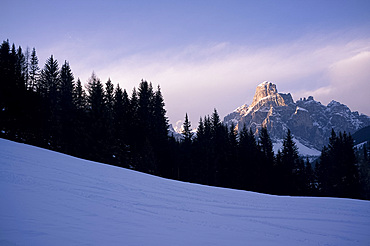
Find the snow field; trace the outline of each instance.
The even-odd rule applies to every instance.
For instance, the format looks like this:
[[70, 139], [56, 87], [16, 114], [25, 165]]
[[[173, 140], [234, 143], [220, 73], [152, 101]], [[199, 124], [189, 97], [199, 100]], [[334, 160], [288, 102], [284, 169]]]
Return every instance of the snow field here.
[[169, 180], [129, 170], [84, 160], [31, 146], [0, 139], [0, 245], [370, 245], [370, 202], [350, 199], [322, 198], [282, 197], [228, 189], [218, 188]]

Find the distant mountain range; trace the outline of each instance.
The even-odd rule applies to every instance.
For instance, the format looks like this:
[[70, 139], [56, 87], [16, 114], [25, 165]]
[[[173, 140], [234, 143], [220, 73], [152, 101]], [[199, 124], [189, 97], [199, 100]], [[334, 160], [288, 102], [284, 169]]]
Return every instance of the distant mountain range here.
[[311, 96], [294, 102], [290, 93], [285, 94], [279, 93], [275, 84], [265, 81], [257, 86], [253, 101], [251, 105], [243, 105], [239, 107], [231, 113], [224, 117], [224, 123], [230, 126], [234, 124], [236, 128], [240, 130], [244, 127], [251, 128], [256, 135], [261, 127], [267, 127], [270, 136], [276, 146], [281, 146], [282, 139], [284, 138], [288, 129], [290, 129], [293, 135], [301, 153], [307, 155], [317, 155], [324, 145], [326, 144], [333, 128], [336, 132], [345, 131], [351, 134], [362, 128], [370, 125], [370, 117], [364, 114], [360, 114], [356, 111], [353, 112], [345, 105], [333, 100], [326, 106], [317, 101]]

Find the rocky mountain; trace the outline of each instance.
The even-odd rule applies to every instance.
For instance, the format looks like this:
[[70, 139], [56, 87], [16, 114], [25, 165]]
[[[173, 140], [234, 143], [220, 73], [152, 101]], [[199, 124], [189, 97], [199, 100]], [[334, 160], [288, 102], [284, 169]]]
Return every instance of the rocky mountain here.
[[367, 126], [355, 132], [352, 136], [354, 140], [355, 144], [356, 145], [366, 143], [370, 143], [370, 126]]
[[233, 124], [240, 130], [245, 126], [252, 129], [258, 135], [258, 130], [262, 127], [267, 127], [271, 138], [276, 143], [281, 142], [285, 135], [288, 129], [290, 129], [296, 140], [301, 144], [309, 148], [313, 148], [320, 150], [326, 144], [331, 133], [331, 129], [353, 133], [362, 128], [370, 125], [370, 117], [363, 114], [359, 114], [357, 111], [353, 112], [345, 105], [333, 100], [326, 106], [317, 101], [311, 96], [294, 102], [290, 93], [285, 94], [279, 93], [275, 84], [265, 81], [257, 86], [253, 101], [251, 105], [242, 105], [224, 118], [224, 123], [230, 126]]

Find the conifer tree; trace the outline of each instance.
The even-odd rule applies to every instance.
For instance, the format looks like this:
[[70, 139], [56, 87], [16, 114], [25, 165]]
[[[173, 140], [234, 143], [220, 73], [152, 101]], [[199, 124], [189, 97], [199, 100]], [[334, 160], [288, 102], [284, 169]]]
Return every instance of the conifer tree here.
[[195, 138], [194, 139], [194, 150], [193, 154], [194, 168], [195, 171], [193, 179], [194, 179], [194, 182], [206, 184], [208, 184], [207, 176], [208, 172], [208, 162], [206, 161], [206, 157], [207, 155], [205, 153], [207, 149], [207, 145], [206, 144], [207, 140], [205, 134], [205, 128], [202, 117], [200, 117]]
[[76, 84], [75, 88], [74, 86], [73, 96], [73, 100], [74, 106], [79, 112], [80, 113], [86, 109], [86, 97], [85, 92], [82, 86], [82, 84], [79, 78], [78, 77]]
[[128, 157], [127, 155], [129, 150], [128, 132], [129, 132], [128, 126], [129, 120], [129, 99], [126, 90], [122, 91], [118, 83], [114, 92], [113, 116], [114, 122], [114, 136], [116, 144], [114, 152], [116, 156], [116, 163], [120, 166], [127, 167]]
[[40, 73], [40, 69], [38, 65], [39, 60], [38, 59], [35, 48], [33, 48], [32, 51], [30, 59], [29, 68], [29, 85], [28, 89], [31, 91], [36, 91], [36, 90], [38, 86], [38, 81]]
[[73, 153], [74, 137], [74, 132], [73, 128], [76, 126], [74, 121], [76, 112], [73, 101], [74, 82], [74, 78], [73, 74], [68, 62], [66, 60], [60, 70], [60, 76], [59, 74], [60, 79], [59, 98], [59, 106], [58, 110], [60, 115], [60, 122], [57, 127], [58, 133], [58, 138], [60, 138], [61, 143], [63, 146], [63, 150], [68, 153]]
[[188, 114], [186, 112], [185, 119], [185, 120], [183, 124], [183, 128], [182, 132], [183, 138], [183, 142], [188, 145], [191, 144], [192, 140], [193, 134], [191, 130], [191, 123], [188, 118]]
[[142, 132], [147, 131], [148, 131], [149, 134], [152, 129], [151, 128], [152, 104], [153, 96], [153, 89], [151, 84], [146, 81], [142, 80], [139, 86], [138, 91], [138, 116], [140, 120], [139, 125], [140, 127]]
[[138, 139], [136, 133], [141, 131], [140, 130], [139, 121], [139, 116], [138, 112], [139, 104], [138, 95], [135, 87], [134, 87], [131, 94], [129, 110], [129, 129], [130, 129], [128, 137], [133, 153], [137, 153], [136, 152], [138, 148]]
[[58, 142], [58, 128], [60, 124], [59, 103], [59, 91], [60, 87], [59, 66], [57, 60], [54, 59], [52, 54], [47, 60], [41, 72], [40, 79], [38, 85], [38, 92], [41, 97], [43, 101], [43, 109], [42, 107], [43, 115], [43, 119], [42, 119], [45, 129], [45, 134], [44, 141], [48, 144], [49, 148], [59, 150], [60, 146]]
[[41, 95], [49, 102], [53, 110], [56, 106], [57, 102], [57, 94], [58, 90], [60, 87], [59, 70], [59, 66], [57, 60], [54, 59], [53, 55], [51, 55], [47, 60], [43, 69], [41, 72], [41, 76], [38, 90]]
[[17, 52], [14, 43], [11, 48], [8, 40], [2, 43], [0, 50], [0, 117], [0, 126], [1, 132], [5, 133], [6, 136], [11, 139], [16, 139], [19, 134], [20, 127], [22, 123], [21, 120], [24, 109], [24, 83], [22, 71], [22, 65], [24, 61], [24, 58], [20, 47]]
[[197, 176], [195, 168], [194, 169], [192, 154], [192, 138], [193, 134], [191, 131], [191, 125], [186, 112], [185, 116], [185, 120], [183, 124], [182, 137], [183, 137], [181, 141], [181, 145], [180, 161], [181, 159], [180, 165], [176, 168], [178, 168], [178, 173], [179, 179], [189, 181], [193, 181], [193, 183], [195, 179], [194, 176]]
[[274, 155], [272, 142], [269, 135], [266, 127], [262, 127], [260, 130], [259, 137], [259, 145], [261, 156], [261, 164], [258, 169], [256, 177], [258, 177], [257, 185], [257, 189], [260, 191], [268, 193], [272, 191], [271, 180], [272, 182], [272, 174], [274, 159]]
[[73, 90], [72, 97], [73, 95], [73, 107], [74, 111], [73, 116], [73, 137], [74, 141], [73, 141], [71, 153], [77, 156], [82, 157], [89, 157], [91, 149], [91, 144], [89, 134], [89, 124], [91, 124], [88, 119], [87, 114], [87, 100], [85, 91], [82, 86], [80, 79], [78, 78]]
[[104, 99], [104, 91], [103, 86], [100, 80], [96, 75], [94, 72], [93, 72], [87, 83], [87, 92], [88, 92], [87, 96], [88, 108], [94, 120], [95, 119], [101, 118], [104, 114], [104, 104], [105, 106]]
[[108, 121], [112, 121], [113, 115], [114, 94], [114, 87], [112, 83], [110, 78], [109, 78], [105, 85], [105, 89], [104, 100], [106, 107], [107, 114], [106, 116], [108, 119]]
[[315, 185], [315, 181], [314, 172], [311, 164], [308, 157], [307, 157], [305, 165], [305, 194], [303, 195], [315, 195], [316, 188]]
[[154, 93], [152, 101], [152, 124], [154, 141], [158, 142], [164, 145], [166, 140], [167, 142], [168, 136], [168, 120], [166, 116], [165, 104], [164, 101], [161, 91], [160, 86], [158, 86], [156, 91]]
[[238, 186], [238, 182], [237, 178], [236, 178], [239, 172], [238, 159], [238, 133], [236, 129], [234, 124], [231, 124], [231, 125], [228, 131], [228, 134], [226, 148], [227, 146], [226, 153], [226, 158], [225, 163], [228, 167], [226, 170], [225, 179], [225, 183], [226, 183], [228, 187], [237, 188]]
[[260, 163], [258, 162], [259, 152], [256, 141], [255, 137], [251, 129], [247, 130], [245, 124], [239, 134], [239, 142], [238, 151], [239, 161], [238, 166], [239, 166], [237, 175], [236, 177], [238, 181], [240, 188], [246, 190], [252, 190], [257, 191], [257, 186], [259, 175], [259, 169]]
[[27, 68], [27, 63], [21, 47], [20, 45], [16, 52], [15, 57], [15, 82], [17, 86], [17, 90], [21, 93], [22, 93], [22, 95], [26, 88]]
[[103, 161], [110, 158], [112, 155], [111, 151], [106, 144], [106, 135], [105, 120], [104, 116], [105, 114], [104, 91], [103, 86], [99, 78], [93, 72], [91, 76], [88, 81], [87, 88], [87, 105], [88, 109], [89, 123], [88, 127], [89, 129], [88, 134], [91, 142], [94, 143], [93, 147], [94, 147], [90, 154], [92, 159], [99, 161]]
[[109, 157], [109, 161], [113, 163], [115, 163], [117, 157], [115, 153], [116, 153], [116, 138], [114, 135], [114, 120], [113, 116], [114, 116], [113, 112], [114, 100], [114, 86], [112, 83], [110, 78], [109, 78], [105, 85], [104, 98], [104, 116], [103, 114], [104, 119], [105, 135], [104, 142], [105, 140], [105, 145], [110, 153]]
[[30, 52], [29, 47], [27, 47], [25, 52], [24, 53], [24, 57], [25, 63], [24, 61], [24, 66], [23, 70], [24, 76], [25, 85], [24, 86], [25, 90], [29, 90], [30, 88], [29, 79], [29, 75], [30, 59]]
[[74, 77], [71, 69], [68, 62], [66, 60], [65, 62], [62, 66], [60, 72], [60, 90], [59, 88], [60, 94], [60, 99], [61, 107], [63, 111], [67, 111], [66, 114], [70, 113], [73, 108], [73, 101], [74, 81]]
[[281, 152], [282, 164], [280, 167], [280, 173], [282, 182], [280, 183], [281, 187], [281, 191], [285, 194], [293, 194], [297, 192], [298, 186], [297, 182], [301, 179], [298, 178], [303, 171], [300, 167], [300, 159], [298, 153], [298, 149], [294, 141], [293, 142], [293, 137], [289, 129], [288, 129], [287, 133], [283, 141], [283, 147]]
[[351, 136], [341, 132], [340, 131], [338, 137], [333, 129], [332, 131], [328, 146], [324, 146], [320, 158], [320, 162], [317, 167], [319, 190], [322, 195], [329, 196], [359, 198], [359, 174], [356, 165], [356, 158], [354, 151], [353, 140]]

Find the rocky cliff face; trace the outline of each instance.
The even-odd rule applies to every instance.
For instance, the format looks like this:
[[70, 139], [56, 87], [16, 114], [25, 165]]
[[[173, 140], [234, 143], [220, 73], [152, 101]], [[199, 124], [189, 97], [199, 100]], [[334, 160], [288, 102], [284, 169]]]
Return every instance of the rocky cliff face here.
[[270, 82], [264, 82], [257, 86], [253, 101], [251, 105], [243, 105], [225, 117], [224, 122], [228, 125], [234, 124], [239, 130], [245, 127], [250, 128], [257, 134], [260, 127], [267, 127], [270, 136], [274, 142], [284, 138], [288, 129], [290, 129], [295, 138], [299, 140], [304, 145], [311, 148], [313, 147], [319, 150], [326, 144], [331, 132], [332, 127], [336, 131], [344, 131], [352, 133], [366, 126], [370, 125], [370, 117], [365, 115], [361, 115], [357, 112], [352, 112], [347, 106], [335, 101], [330, 102], [326, 107], [310, 97], [294, 102], [290, 93], [286, 94], [278, 93], [276, 85]]

